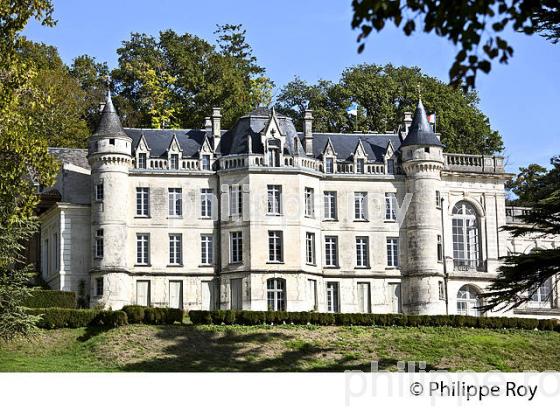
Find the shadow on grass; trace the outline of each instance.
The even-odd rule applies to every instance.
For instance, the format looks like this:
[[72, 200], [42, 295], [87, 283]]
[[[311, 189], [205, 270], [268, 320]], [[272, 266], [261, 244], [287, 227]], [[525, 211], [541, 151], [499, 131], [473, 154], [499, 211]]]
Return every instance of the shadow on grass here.
[[[317, 372], [339, 372], [350, 370], [371, 371], [371, 362], [365, 359], [358, 360], [350, 354], [346, 357], [336, 353], [334, 348], [318, 346], [312, 343], [296, 341], [291, 336], [272, 329], [264, 331], [252, 331], [249, 327], [248, 332], [220, 327], [215, 329], [189, 325], [185, 326], [159, 326], [155, 339], [163, 342], [165, 346], [158, 357], [124, 365], [120, 370], [139, 372], [209, 372], [226, 371], [256, 372], [267, 371], [294, 372], [306, 371]], [[392, 359], [383, 359], [378, 361], [378, 370], [395, 370], [398, 362]], [[426, 370], [433, 369], [428, 365]]]
[[114, 329], [112, 327], [96, 326], [88, 326], [86, 329], [85, 333], [77, 338], [77, 341], [81, 342], [85, 342], [89, 340], [94, 337], [95, 337], [112, 329]]

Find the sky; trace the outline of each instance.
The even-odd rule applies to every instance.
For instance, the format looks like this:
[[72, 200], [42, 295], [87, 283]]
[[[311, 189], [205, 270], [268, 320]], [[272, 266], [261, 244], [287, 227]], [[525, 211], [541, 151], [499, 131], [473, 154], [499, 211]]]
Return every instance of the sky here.
[[[211, 1], [187, 0], [99, 0], [93, 1], [53, 0], [57, 25], [52, 29], [31, 21], [23, 32], [32, 40], [56, 46], [65, 62], [69, 65], [77, 55], [88, 54], [108, 63], [112, 69], [117, 63], [116, 49], [135, 32], [146, 33], [157, 36], [158, 32], [167, 29], [194, 34], [211, 41], [215, 40], [214, 32], [217, 24], [243, 24], [247, 32], [247, 38], [260, 65], [266, 68], [268, 76], [274, 81], [278, 88], [297, 76], [309, 82], [325, 79], [337, 81], [345, 67], [363, 63], [418, 66], [427, 74], [447, 82], [449, 69], [457, 50], [451, 43], [432, 34], [416, 33], [408, 38], [399, 30], [389, 26], [380, 33], [372, 33], [367, 41], [365, 51], [358, 55], [356, 39], [358, 32], [351, 29], [352, 10], [350, 0], [285, 0], [273, 3], [251, 0], [215, 0]], [[494, 64], [490, 75], [478, 74], [477, 83], [481, 110], [489, 117], [492, 127], [500, 132], [504, 140], [507, 171], [515, 173], [519, 167], [534, 163], [548, 166], [551, 156], [560, 154], [560, 80], [560, 44], [554, 45], [539, 36], [509, 33], [507, 37], [514, 49], [514, 55], [508, 65]]]

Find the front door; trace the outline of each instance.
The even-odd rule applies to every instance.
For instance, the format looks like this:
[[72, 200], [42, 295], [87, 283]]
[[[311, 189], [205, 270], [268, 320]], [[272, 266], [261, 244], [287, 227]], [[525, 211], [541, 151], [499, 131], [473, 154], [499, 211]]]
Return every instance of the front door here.
[[389, 286], [390, 295], [391, 311], [393, 313], [401, 313], [402, 311], [401, 300], [401, 287], [400, 283], [390, 283]]
[[202, 289], [202, 310], [215, 310], [217, 307], [217, 288], [215, 282], [211, 281], [201, 281]]
[[242, 279], [233, 279], [230, 281], [231, 295], [231, 310], [242, 310], [243, 306], [242, 293]]
[[136, 304], [142, 306], [149, 306], [150, 304], [150, 283], [149, 281], [139, 280], [141, 281], [137, 281], [136, 288]]
[[169, 307], [179, 309], [183, 309], [183, 285], [182, 281], [169, 281]]
[[370, 292], [370, 283], [357, 283], [358, 291], [358, 311], [361, 313], [371, 313]]

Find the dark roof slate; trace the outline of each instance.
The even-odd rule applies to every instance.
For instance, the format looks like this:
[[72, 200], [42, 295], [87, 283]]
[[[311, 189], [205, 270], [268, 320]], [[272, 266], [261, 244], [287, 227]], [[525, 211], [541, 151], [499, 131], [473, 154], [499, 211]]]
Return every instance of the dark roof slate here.
[[422, 102], [423, 101], [419, 100], [412, 122], [407, 135], [402, 144], [402, 146], [418, 145], [428, 145], [443, 146], [439, 139], [433, 131], [432, 127], [429, 122]]
[[389, 142], [392, 144], [394, 149], [397, 150], [401, 144], [400, 137], [396, 134], [347, 134], [313, 133], [314, 143], [313, 150], [314, 157], [319, 158], [323, 153], [329, 139], [330, 138], [338, 159], [347, 160], [351, 159], [357, 147], [358, 141], [361, 141], [367, 156], [370, 161], [382, 162]]
[[98, 136], [109, 137], [126, 137], [126, 135], [121, 124], [121, 122], [116, 110], [113, 104], [110, 92], [107, 92], [104, 106], [99, 123], [93, 135], [94, 137]]
[[57, 159], [64, 163], [72, 164], [86, 169], [90, 169], [87, 157], [88, 152], [87, 149], [70, 148], [48, 147], [48, 153], [52, 155]]
[[132, 146], [136, 149], [143, 134], [150, 151], [150, 157], [160, 157], [166, 155], [168, 149], [175, 134], [184, 158], [193, 157], [197, 155], [204, 141], [206, 134], [206, 130], [182, 129], [151, 129], [125, 128], [124, 131], [133, 141]]

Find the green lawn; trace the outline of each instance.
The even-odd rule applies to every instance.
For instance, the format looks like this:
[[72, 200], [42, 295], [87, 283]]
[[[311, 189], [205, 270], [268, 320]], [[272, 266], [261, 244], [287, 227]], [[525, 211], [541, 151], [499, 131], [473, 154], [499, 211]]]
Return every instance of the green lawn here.
[[19, 339], [6, 343], [0, 343], [0, 371], [288, 371], [322, 371], [369, 370], [371, 361], [379, 361], [379, 369], [396, 370], [397, 361], [425, 361], [427, 369], [489, 371], [560, 370], [560, 333], [554, 332], [512, 330], [497, 331], [476, 329], [434, 328], [402, 328], [283, 326], [194, 326], [190, 325], [162, 326], [133, 325], [102, 332], [92, 332], [86, 329], [39, 330], [31, 339]]

